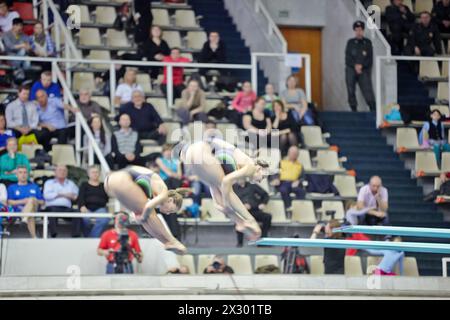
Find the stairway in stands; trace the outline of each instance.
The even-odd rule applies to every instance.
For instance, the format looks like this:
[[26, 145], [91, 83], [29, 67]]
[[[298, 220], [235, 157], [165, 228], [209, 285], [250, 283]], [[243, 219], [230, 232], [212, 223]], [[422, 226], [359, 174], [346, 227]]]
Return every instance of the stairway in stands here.
[[[375, 114], [367, 112], [352, 113], [348, 112], [322, 112], [319, 116], [321, 125], [324, 132], [329, 132], [332, 136], [328, 140], [330, 144], [339, 146], [341, 156], [346, 156], [348, 160], [345, 164], [346, 169], [354, 169], [357, 174], [357, 181], [368, 182], [371, 176], [378, 175], [382, 178], [384, 186], [388, 188], [389, 194], [389, 215], [392, 225], [397, 226], [442, 227], [450, 227], [449, 223], [444, 223], [442, 214], [437, 211], [435, 204], [424, 202], [422, 188], [417, 185], [417, 181], [411, 178], [410, 170], [405, 169], [403, 162], [393, 150], [392, 146], [388, 145], [386, 139], [375, 126]], [[417, 257], [421, 275], [441, 275], [441, 255], [409, 253], [407, 254]], [[442, 240], [434, 239], [404, 238], [404, 241], [444, 242]]]
[[[201, 15], [203, 18], [200, 22], [201, 25], [208, 34], [211, 31], [218, 31], [226, 46], [227, 63], [234, 64], [251, 64], [251, 56], [249, 48], [246, 45], [224, 5], [223, 0], [189, 0], [189, 3], [197, 16]], [[231, 73], [241, 80], [250, 80], [251, 76], [250, 70], [235, 70]], [[267, 79], [260, 68], [258, 71], [258, 92], [264, 92], [264, 86], [267, 81]]]

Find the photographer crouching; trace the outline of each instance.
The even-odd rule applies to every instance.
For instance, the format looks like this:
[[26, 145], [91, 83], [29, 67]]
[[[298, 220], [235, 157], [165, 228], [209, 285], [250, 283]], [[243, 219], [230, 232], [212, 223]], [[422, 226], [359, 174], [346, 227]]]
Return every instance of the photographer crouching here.
[[98, 255], [105, 256], [108, 261], [106, 272], [108, 274], [134, 274], [132, 262], [135, 257], [140, 264], [142, 262], [143, 256], [139, 243], [137, 234], [133, 231], [128, 229], [129, 223], [129, 215], [124, 212], [119, 212], [115, 217], [115, 224], [114, 228], [106, 231], [102, 234], [97, 251]]

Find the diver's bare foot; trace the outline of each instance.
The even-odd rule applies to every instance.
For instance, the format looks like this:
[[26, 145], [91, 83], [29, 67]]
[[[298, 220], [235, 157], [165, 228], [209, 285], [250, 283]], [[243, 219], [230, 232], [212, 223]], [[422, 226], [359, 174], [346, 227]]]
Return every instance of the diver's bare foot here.
[[261, 230], [257, 222], [255, 221], [253, 222], [244, 222], [236, 223], [236, 225], [235, 229], [240, 232], [246, 235], [247, 239], [251, 241], [255, 241], [261, 238]]
[[169, 251], [171, 251], [179, 255], [183, 255], [186, 254], [187, 250], [185, 246], [183, 244], [176, 240], [175, 240], [171, 242], [167, 242], [165, 245], [165, 249]]

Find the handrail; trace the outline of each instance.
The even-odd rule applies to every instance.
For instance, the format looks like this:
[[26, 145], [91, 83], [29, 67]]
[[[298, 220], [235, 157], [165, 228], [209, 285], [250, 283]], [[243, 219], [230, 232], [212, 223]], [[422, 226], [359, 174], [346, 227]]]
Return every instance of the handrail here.
[[[90, 142], [90, 145], [93, 149], [103, 169], [105, 174], [110, 172], [110, 168], [103, 155], [86, 121], [81, 112], [78, 112], [75, 114], [76, 118], [76, 146], [77, 156], [80, 151], [81, 147], [81, 135], [80, 126], [82, 127]], [[68, 98], [71, 105], [79, 110], [79, 107], [68, 86], [63, 76], [63, 75], [56, 62], [53, 62], [52, 66], [56, 73], [58, 79], [64, 91]], [[90, 151], [90, 159], [89, 161], [91, 165], [93, 163], [92, 154]]]
[[32, 217], [36, 218], [43, 217], [43, 239], [48, 239], [48, 219], [51, 218], [113, 218], [114, 216], [113, 214], [107, 213], [61, 213], [51, 212], [53, 213], [42, 212], [37, 213], [0, 213], [0, 217], [17, 217], [21, 218], [26, 217]]
[[[63, 32], [65, 40], [65, 44], [71, 51], [71, 55], [77, 58], [81, 58], [76, 48], [71, 35], [66, 27], [66, 25], [62, 19], [60, 14], [52, 0], [42, 0], [47, 3], [48, 6], [52, 12], [55, 23], [55, 27], [57, 28], [58, 32]], [[55, 41], [59, 42], [60, 41], [59, 37], [56, 37]], [[47, 27], [49, 26], [44, 26]]]
[[[383, 122], [382, 97], [382, 92], [381, 87], [382, 81], [381, 66], [383, 60], [388, 62], [393, 61], [434, 61], [438, 62], [441, 61], [445, 61], [449, 62], [448, 66], [450, 75], [450, 57], [444, 56], [427, 57], [407, 56], [395, 56], [390, 54], [383, 56], [377, 56], [375, 64], [376, 78], [376, 117], [377, 115], [376, 123], [378, 128]], [[449, 90], [450, 92], [450, 81], [448, 81]], [[450, 96], [449, 98], [449, 104], [450, 102]], [[391, 103], [396, 102], [395, 100]]]
[[[377, 37], [382, 43], [385, 48], [386, 52], [386, 54], [390, 56], [391, 54], [391, 46], [378, 28], [374, 28], [370, 31], [374, 32]], [[355, 1], [357, 17], [361, 12], [363, 15], [367, 22], [368, 21], [373, 20], [369, 15], [366, 9], [363, 5], [360, 0], [353, 0]]]
[[169, 66], [175, 67], [196, 68], [203, 68], [226, 69], [235, 69], [250, 70], [252, 65], [248, 64], [223, 64], [201, 63], [193, 63], [163, 62], [143, 61], [121, 60], [109, 60], [89, 59], [75, 58], [77, 59], [57, 58], [50, 58], [30, 57], [8, 56], [0, 56], [0, 60], [20, 60], [40, 62], [47, 62], [70, 63], [105, 64], [115, 64], [131, 66], [156, 66], [160, 67]]
[[265, 6], [261, 1], [262, 0], [255, 0], [255, 11], [258, 13], [260, 10], [268, 22], [268, 32], [270, 36], [272, 33], [276, 33], [275, 34], [279, 40], [282, 46], [282, 53], [286, 54], [287, 52], [287, 43], [283, 35], [273, 20], [270, 14]]

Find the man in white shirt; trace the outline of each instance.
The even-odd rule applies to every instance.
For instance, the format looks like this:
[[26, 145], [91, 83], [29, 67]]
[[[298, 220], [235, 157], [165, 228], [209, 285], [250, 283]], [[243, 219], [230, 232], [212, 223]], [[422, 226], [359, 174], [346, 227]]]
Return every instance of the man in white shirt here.
[[13, 19], [17, 18], [21, 18], [17, 12], [13, 11], [9, 11], [9, 9], [5, 0], [0, 0], [0, 36], [2, 32], [3, 33], [10, 31], [12, 28], [12, 23]]
[[365, 217], [365, 223], [369, 225], [376, 225], [380, 224], [384, 225], [388, 225], [389, 223], [387, 212], [388, 208], [388, 190], [382, 186], [382, 182], [381, 178], [377, 176], [373, 176], [370, 180], [369, 184], [366, 185], [361, 188], [358, 194], [357, 205], [357, 209], [360, 210], [367, 208], [371, 208], [367, 213]]
[[[47, 180], [44, 185], [43, 194], [45, 200], [46, 212], [53, 212], [61, 213], [65, 212], [76, 212], [72, 207], [72, 203], [78, 198], [78, 188], [75, 183], [67, 178], [68, 170], [65, 165], [58, 165], [55, 169], [55, 178]], [[72, 237], [79, 237], [81, 230], [81, 218], [72, 218]], [[56, 238], [57, 234], [56, 230], [57, 224], [57, 218], [49, 218], [49, 230], [52, 238]]]
[[136, 70], [132, 69], [128, 69], [125, 74], [123, 83], [119, 84], [115, 92], [114, 105], [118, 107], [127, 103], [132, 100], [132, 95], [133, 91], [138, 90], [144, 92], [142, 87], [136, 83]]

